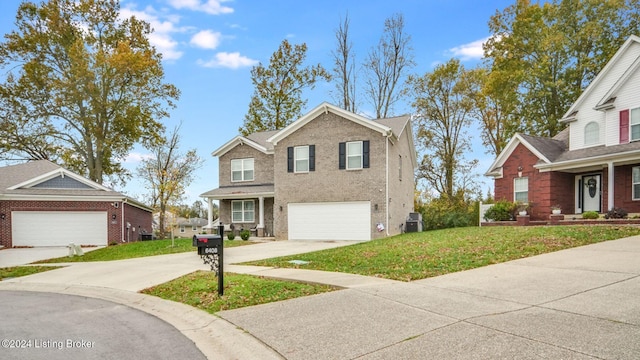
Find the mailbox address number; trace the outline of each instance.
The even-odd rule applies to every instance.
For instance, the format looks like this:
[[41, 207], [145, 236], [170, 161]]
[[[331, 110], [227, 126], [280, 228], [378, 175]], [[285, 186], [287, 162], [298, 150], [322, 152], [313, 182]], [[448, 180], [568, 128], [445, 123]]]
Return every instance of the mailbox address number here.
[[218, 254], [218, 250], [217, 247], [210, 247], [212, 248], [207, 247], [202, 249], [205, 255], [206, 254]]

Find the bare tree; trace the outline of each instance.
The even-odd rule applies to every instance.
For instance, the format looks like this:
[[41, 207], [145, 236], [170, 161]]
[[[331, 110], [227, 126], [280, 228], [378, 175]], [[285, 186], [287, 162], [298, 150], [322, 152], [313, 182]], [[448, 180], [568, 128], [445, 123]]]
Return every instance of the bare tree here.
[[177, 126], [170, 135], [170, 137], [162, 144], [152, 148], [153, 157], [144, 160], [137, 170], [139, 176], [148, 183], [150, 192], [149, 196], [151, 201], [152, 207], [159, 212], [159, 228], [161, 232], [165, 232], [165, 220], [166, 212], [169, 208], [178, 204], [184, 194], [185, 189], [193, 179], [194, 172], [202, 165], [202, 161], [199, 157], [194, 149], [188, 151], [184, 154], [179, 153], [179, 145], [180, 137], [178, 133], [180, 126]]
[[372, 48], [364, 65], [366, 76], [365, 95], [375, 108], [377, 118], [384, 118], [390, 115], [394, 104], [400, 97], [405, 89], [398, 89], [398, 84], [402, 84], [401, 80], [409, 69], [415, 66], [413, 51], [411, 44], [411, 37], [404, 32], [404, 18], [402, 14], [396, 14], [385, 20], [384, 32], [377, 47]]
[[334, 60], [333, 77], [336, 81], [335, 84], [337, 92], [335, 96], [340, 106], [344, 109], [355, 113], [357, 111], [356, 100], [356, 79], [357, 77], [355, 65], [355, 55], [352, 49], [353, 45], [349, 37], [349, 27], [350, 21], [347, 13], [343, 21], [342, 18], [338, 28], [335, 32], [337, 48], [331, 52]]

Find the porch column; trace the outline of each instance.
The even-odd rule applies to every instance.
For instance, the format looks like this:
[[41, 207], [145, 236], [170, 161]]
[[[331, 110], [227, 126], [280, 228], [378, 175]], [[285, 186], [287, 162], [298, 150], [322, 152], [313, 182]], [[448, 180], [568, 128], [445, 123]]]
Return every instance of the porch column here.
[[264, 236], [264, 197], [260, 196], [259, 199], [259, 222], [257, 226], [257, 235], [260, 236]]
[[213, 223], [213, 207], [212, 198], [208, 197], [210, 198], [207, 198], [208, 208], [208, 226], [211, 230]]
[[614, 166], [613, 162], [609, 162], [608, 165], [608, 209], [606, 210], [610, 210], [615, 207], [614, 204], [614, 187], [615, 189], [614, 182]]
[[262, 197], [259, 197], [259, 221], [258, 228], [264, 228], [264, 197], [260, 196]]

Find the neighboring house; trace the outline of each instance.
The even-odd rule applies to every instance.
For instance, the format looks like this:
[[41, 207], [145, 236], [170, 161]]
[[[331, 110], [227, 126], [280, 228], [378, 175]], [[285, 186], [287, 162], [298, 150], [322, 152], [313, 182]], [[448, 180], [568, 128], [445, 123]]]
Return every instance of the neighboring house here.
[[178, 218], [176, 223], [177, 229], [174, 234], [179, 237], [185, 237], [190, 238], [197, 234], [202, 234], [207, 232], [209, 230], [205, 227], [208, 225], [208, 220], [200, 218]]
[[327, 103], [323, 103], [282, 130], [256, 133], [246, 136], [237, 136], [212, 153], [219, 158], [219, 188], [200, 195], [208, 200], [211, 215], [212, 200], [220, 200], [220, 221], [224, 224], [233, 224], [235, 229], [254, 229], [258, 236], [273, 236], [277, 239], [314, 240], [368, 240], [401, 233], [407, 218], [414, 208], [414, 172], [416, 160], [410, 116], [370, 120]]
[[640, 212], [640, 38], [632, 36], [622, 46], [566, 113], [560, 121], [569, 126], [554, 138], [543, 138], [518, 134], [513, 137], [504, 150], [496, 159], [486, 174], [495, 178], [495, 198], [531, 203], [531, 220], [548, 219], [551, 206], [559, 204], [564, 214], [578, 214], [588, 211], [605, 212], [615, 207], [624, 209], [629, 212]]
[[152, 228], [152, 214], [150, 208], [122, 194], [67, 170], [47, 160], [40, 160], [12, 166], [0, 167], [0, 245], [7, 247], [32, 246], [65, 246], [71, 243], [78, 245], [96, 245], [103, 246], [113, 243], [139, 240], [141, 233], [150, 232]]

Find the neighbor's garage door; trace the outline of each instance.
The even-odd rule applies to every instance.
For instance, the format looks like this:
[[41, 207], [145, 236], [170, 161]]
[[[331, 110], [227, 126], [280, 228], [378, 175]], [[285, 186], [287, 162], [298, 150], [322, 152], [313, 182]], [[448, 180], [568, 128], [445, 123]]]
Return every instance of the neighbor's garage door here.
[[72, 242], [77, 245], [98, 245], [103, 246], [107, 245], [107, 212], [32, 211], [13, 211], [12, 216], [12, 237], [14, 246], [65, 246]]
[[359, 202], [338, 202], [316, 203], [294, 203], [288, 205], [288, 227], [289, 239], [296, 240], [371, 240], [371, 207], [369, 201]]

